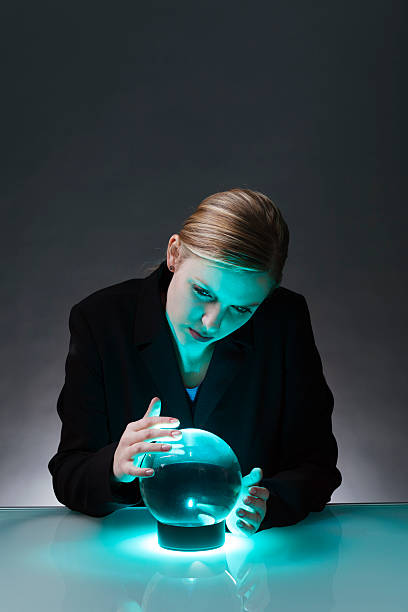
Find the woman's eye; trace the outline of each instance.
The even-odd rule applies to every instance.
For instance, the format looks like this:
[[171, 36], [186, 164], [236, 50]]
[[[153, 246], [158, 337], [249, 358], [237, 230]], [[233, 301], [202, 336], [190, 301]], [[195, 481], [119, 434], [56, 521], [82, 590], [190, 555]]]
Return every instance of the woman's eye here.
[[236, 308], [238, 313], [241, 314], [249, 314], [252, 312], [247, 308], [243, 307], [243, 310], [238, 310], [238, 307], [234, 307]]
[[[206, 291], [196, 286], [193, 286], [193, 290], [199, 295], [205, 297], [210, 297], [210, 294]], [[243, 315], [247, 314], [251, 314], [252, 312], [251, 310], [243, 306], [241, 310], [240, 307], [234, 307], [236, 312]]]
[[204, 290], [199, 288], [200, 287], [193, 286], [194, 291], [199, 295], [206, 297], [209, 297], [209, 293]]

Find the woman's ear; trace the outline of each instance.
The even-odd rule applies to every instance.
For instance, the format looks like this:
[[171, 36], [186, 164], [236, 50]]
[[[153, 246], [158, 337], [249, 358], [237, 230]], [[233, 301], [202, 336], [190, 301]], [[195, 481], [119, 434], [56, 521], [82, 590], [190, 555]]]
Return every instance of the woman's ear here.
[[169, 240], [167, 251], [167, 262], [168, 266], [175, 264], [179, 256], [180, 240], [178, 234], [173, 234]]

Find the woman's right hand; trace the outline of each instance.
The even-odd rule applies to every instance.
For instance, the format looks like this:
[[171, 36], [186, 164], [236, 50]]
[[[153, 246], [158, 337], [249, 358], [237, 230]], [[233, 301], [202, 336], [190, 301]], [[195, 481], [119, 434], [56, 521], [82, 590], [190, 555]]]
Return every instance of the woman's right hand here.
[[[130, 482], [134, 480], [136, 476], [142, 477], [150, 476], [153, 474], [147, 474], [145, 468], [138, 467], [143, 459], [143, 455], [148, 452], [160, 452], [171, 449], [171, 445], [167, 443], [163, 444], [151, 443], [151, 441], [159, 438], [163, 441], [168, 441], [173, 442], [182, 438], [182, 433], [176, 429], [180, 424], [178, 419], [172, 423], [172, 417], [160, 417], [161, 403], [159, 397], [154, 397], [151, 401], [147, 410], [143, 418], [137, 421], [128, 423], [122, 435], [115, 452], [113, 463], [113, 479], [119, 482]], [[162, 425], [163, 429], [152, 427]], [[176, 437], [171, 436], [175, 431]], [[149, 443], [144, 441], [149, 439]]]

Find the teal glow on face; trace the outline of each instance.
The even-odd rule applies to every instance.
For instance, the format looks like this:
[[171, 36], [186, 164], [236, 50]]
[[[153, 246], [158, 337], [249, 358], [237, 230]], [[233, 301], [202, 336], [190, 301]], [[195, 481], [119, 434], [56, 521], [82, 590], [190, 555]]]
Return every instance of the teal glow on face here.
[[[213, 301], [217, 298], [214, 297], [214, 292], [204, 287], [204, 283], [201, 281], [192, 279], [191, 285], [194, 292], [201, 300], [208, 301]], [[253, 314], [256, 306], [259, 306], [259, 303], [255, 303], [249, 306], [241, 306], [231, 305], [230, 308], [234, 310], [236, 314], [243, 316]]]
[[[166, 316], [181, 351], [185, 356], [193, 358], [204, 351], [213, 343], [232, 333], [248, 321], [275, 284], [268, 273], [243, 270], [236, 268], [226, 268], [210, 260], [199, 257], [192, 257], [183, 261], [174, 274], [167, 291]], [[205, 343], [201, 343], [191, 336], [189, 328], [203, 335], [213, 337]]]

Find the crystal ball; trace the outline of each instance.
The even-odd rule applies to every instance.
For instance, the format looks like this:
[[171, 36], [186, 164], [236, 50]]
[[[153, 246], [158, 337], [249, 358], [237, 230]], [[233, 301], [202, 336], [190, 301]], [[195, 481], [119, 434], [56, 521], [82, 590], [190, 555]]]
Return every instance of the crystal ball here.
[[[204, 430], [193, 428], [181, 429], [182, 439], [172, 442], [172, 449], [168, 451], [146, 453], [140, 467], [154, 469], [154, 475], [150, 477], [143, 477], [139, 479], [141, 495], [146, 506], [158, 522], [159, 543], [162, 547], [184, 550], [192, 550], [214, 548], [223, 544], [225, 540], [225, 519], [233, 508], [241, 491], [242, 479], [241, 469], [237, 457], [229, 445], [217, 435]], [[166, 529], [171, 526], [174, 530]]]

